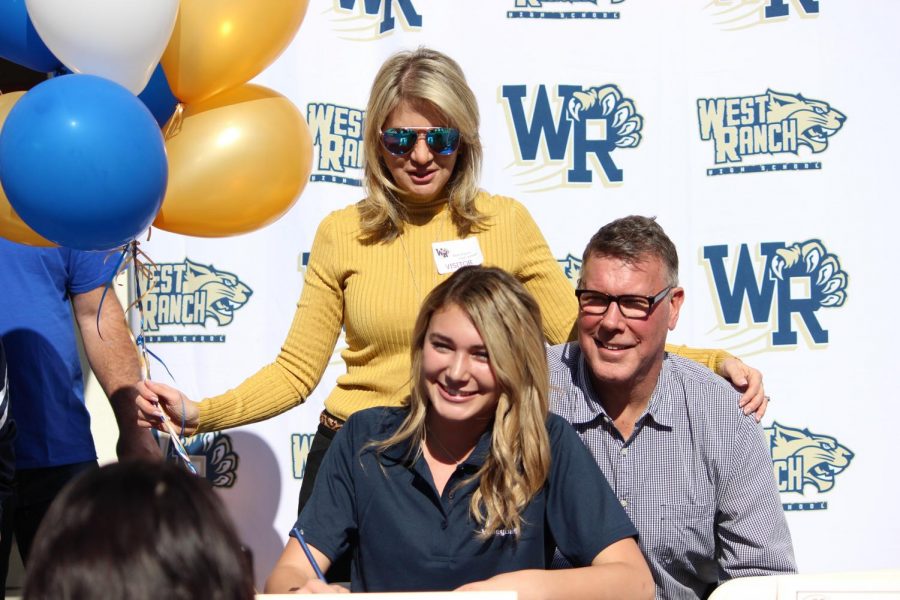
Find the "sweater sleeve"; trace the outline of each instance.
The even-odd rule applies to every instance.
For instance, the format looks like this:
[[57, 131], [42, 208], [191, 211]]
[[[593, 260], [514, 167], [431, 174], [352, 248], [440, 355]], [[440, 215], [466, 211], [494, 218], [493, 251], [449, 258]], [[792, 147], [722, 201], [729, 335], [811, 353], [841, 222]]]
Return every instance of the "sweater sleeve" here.
[[666, 351], [683, 357], [698, 363], [708, 368], [717, 374], [720, 374], [720, 368], [725, 361], [734, 356], [726, 351], [714, 349], [699, 349], [681, 345], [675, 345], [667, 344], [665, 348]]
[[282, 413], [304, 401], [318, 383], [330, 359], [343, 324], [343, 275], [336, 269], [338, 244], [336, 228], [337, 213], [332, 213], [319, 225], [312, 247], [302, 292], [286, 339], [274, 362], [265, 366], [234, 389], [207, 399], [200, 404], [199, 431], [212, 431], [246, 424], [267, 419]]
[[544, 237], [528, 211], [521, 203], [513, 202], [515, 217], [515, 240], [520, 252], [516, 275], [540, 305], [544, 334], [550, 346], [575, 340], [574, 326], [577, 310], [577, 303], [572, 286], [564, 274], [558, 262], [553, 256]]

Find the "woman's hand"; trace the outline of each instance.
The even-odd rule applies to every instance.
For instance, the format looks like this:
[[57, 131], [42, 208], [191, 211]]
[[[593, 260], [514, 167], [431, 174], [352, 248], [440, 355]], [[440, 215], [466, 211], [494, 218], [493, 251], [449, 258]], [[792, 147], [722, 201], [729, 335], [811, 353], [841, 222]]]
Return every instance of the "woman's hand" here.
[[[340, 593], [348, 593], [348, 589], [336, 584], [329, 584], [317, 578], [317, 574], [296, 538], [291, 537], [268, 578], [264, 588], [265, 594]], [[310, 544], [309, 549], [315, 561], [326, 573], [331, 565], [331, 561], [321, 552]]]
[[745, 364], [740, 359], [732, 357], [722, 363], [719, 374], [730, 382], [737, 391], [743, 393], [738, 405], [743, 408], [744, 415], [754, 413], [755, 418], [759, 423], [766, 411], [769, 399], [764, 393], [762, 372]]
[[138, 395], [135, 400], [138, 411], [138, 425], [145, 428], [155, 428], [161, 431], [168, 431], [163, 425], [162, 418], [164, 413], [169, 419], [176, 432], [181, 435], [191, 435], [196, 431], [199, 420], [199, 404], [190, 400], [180, 391], [170, 386], [146, 380], [140, 382], [135, 386], [138, 391]]

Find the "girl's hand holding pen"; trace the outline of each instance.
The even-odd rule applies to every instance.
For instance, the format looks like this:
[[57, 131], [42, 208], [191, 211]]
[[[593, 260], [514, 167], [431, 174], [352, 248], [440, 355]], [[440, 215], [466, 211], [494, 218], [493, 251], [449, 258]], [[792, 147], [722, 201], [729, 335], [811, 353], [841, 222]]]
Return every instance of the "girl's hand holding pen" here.
[[[315, 577], [310, 577], [301, 585], [289, 588], [287, 592], [308, 593], [349, 593], [349, 590], [342, 586], [337, 584], [329, 584], [326, 580], [323, 572], [314, 554], [314, 552], [323, 558], [319, 559], [324, 562], [326, 569], [329, 565], [328, 560], [323, 554], [316, 549], [311, 549], [306, 543], [301, 530], [294, 526], [290, 533], [290, 537], [294, 538], [304, 553], [309, 566], [315, 574]], [[302, 582], [303, 574], [298, 578], [296, 574], [291, 577]]]

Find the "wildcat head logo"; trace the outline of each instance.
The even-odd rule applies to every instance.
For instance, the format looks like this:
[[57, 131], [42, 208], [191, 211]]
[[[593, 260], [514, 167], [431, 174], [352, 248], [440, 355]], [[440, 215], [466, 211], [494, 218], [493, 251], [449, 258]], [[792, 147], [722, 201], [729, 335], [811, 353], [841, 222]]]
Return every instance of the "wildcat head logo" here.
[[362, 187], [361, 177], [363, 165], [363, 133], [362, 128], [365, 112], [359, 109], [327, 103], [310, 103], [307, 107], [307, 120], [309, 124], [314, 146], [318, 148], [318, 159], [314, 164], [314, 171], [310, 178], [311, 182], [327, 182]]
[[[529, 178], [519, 184], [531, 187], [533, 191], [552, 189], [572, 184], [591, 184], [595, 169], [604, 182], [619, 183], [623, 181], [623, 171], [613, 162], [612, 152], [620, 148], [636, 148], [642, 139], [643, 117], [637, 112], [633, 100], [625, 97], [616, 85], [610, 84], [588, 88], [557, 84], [552, 106], [547, 86], [539, 85], [530, 100], [526, 103], [528, 92], [525, 85], [505, 85], [500, 89], [513, 139], [513, 144], [517, 155], [516, 166], [523, 167], [522, 175]], [[531, 105], [530, 114], [526, 114], [526, 104]], [[538, 159], [539, 149], [543, 157]], [[589, 157], [593, 169], [588, 166]]]
[[769, 436], [771, 454], [775, 476], [780, 492], [790, 492], [803, 494], [806, 487], [810, 486], [820, 493], [829, 491], [835, 486], [835, 478], [847, 468], [854, 457], [854, 453], [831, 436], [816, 434], [807, 429], [791, 428], [775, 422], [771, 426], [764, 429]]
[[[421, 29], [423, 21], [421, 15], [417, 12], [412, 0], [334, 0], [333, 6], [335, 29], [343, 39], [354, 41], [373, 41], [394, 32], [397, 24], [396, 15], [401, 17], [403, 28], [407, 30], [416, 30]], [[400, 12], [394, 12], [395, 6]]]
[[793, 121], [796, 125], [798, 136], [798, 143], [809, 147], [815, 154], [828, 149], [828, 138], [841, 129], [846, 118], [842, 113], [832, 108], [825, 102], [804, 98], [800, 95], [783, 94], [768, 90], [768, 108], [766, 119], [768, 123], [782, 123]]
[[[756, 257], [752, 257], [747, 243], [738, 248], [737, 257], [729, 261], [731, 268], [725, 268], [729, 252], [726, 245], [706, 246], [703, 250], [703, 258], [720, 312], [720, 328], [728, 330], [727, 339], [745, 352], [756, 344], [763, 344], [758, 350], [765, 350], [770, 346], [789, 346], [797, 344], [797, 333], [792, 329], [796, 325], [802, 325], [809, 336], [811, 345], [825, 345], [828, 341], [828, 332], [822, 328], [815, 313], [823, 308], [835, 308], [843, 306], [846, 300], [849, 277], [842, 269], [838, 257], [830, 253], [820, 240], [815, 239], [788, 245], [782, 242], [769, 242], [760, 244]], [[747, 316], [750, 322], [745, 334], [735, 335], [733, 330]], [[760, 327], [771, 330], [759, 333]], [[772, 315], [773, 305], [776, 315], [773, 322]], [[734, 273], [730, 282], [728, 273]]]
[[[216, 432], [195, 435], [185, 439], [184, 444], [192, 463], [197, 469], [198, 475], [208, 480], [213, 486], [231, 488], [237, 480], [237, 471], [239, 463], [239, 457], [234, 451], [231, 439], [228, 435]], [[164, 457], [170, 461], [181, 462], [168, 436], [160, 436], [156, 431], [152, 430], [163, 452]]]
[[211, 265], [202, 265], [186, 258], [183, 263], [158, 263], [151, 268], [151, 279], [141, 282], [148, 291], [143, 299], [145, 331], [157, 331], [161, 325], [204, 325], [208, 319], [214, 319], [219, 326], [229, 325], [234, 317], [234, 312], [242, 307], [252, 295], [252, 290], [232, 273], [217, 270]]
[[[528, 19], [611, 19], [615, 20], [620, 18], [620, 12], [614, 11], [561, 10], [554, 7], [561, 3], [565, 9], [574, 8], [576, 4], [589, 4], [597, 7], [598, 0], [515, 0], [514, 4], [515, 10], [507, 11], [507, 18]], [[625, 0], [609, 0], [609, 4], [621, 4]]]
[[717, 25], [727, 30], [738, 30], [763, 24], [784, 21], [790, 17], [792, 4], [796, 14], [803, 18], [817, 17], [820, 11], [819, 0], [711, 0], [706, 8], [713, 10]]
[[[823, 101], [804, 98], [801, 94], [787, 94], [769, 90], [764, 94], [753, 96], [698, 99], [697, 106], [701, 141], [713, 141], [715, 164], [738, 163], [750, 156], [766, 154], [800, 154], [800, 146], [804, 146], [813, 154], [824, 152], [828, 147], [830, 138], [840, 130], [846, 120], [846, 116]], [[777, 165], [757, 165], [770, 168], [750, 169], [745, 172], [777, 170]]]

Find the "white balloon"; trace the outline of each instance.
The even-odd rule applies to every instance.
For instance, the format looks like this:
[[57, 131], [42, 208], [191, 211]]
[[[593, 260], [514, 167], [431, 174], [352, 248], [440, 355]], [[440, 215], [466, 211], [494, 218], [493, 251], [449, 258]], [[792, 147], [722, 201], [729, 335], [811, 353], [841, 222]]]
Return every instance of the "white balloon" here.
[[57, 58], [73, 72], [93, 74], [115, 81], [137, 94], [144, 89], [169, 41], [176, 21], [179, 0], [26, 0], [27, 11], [40, 37]]

